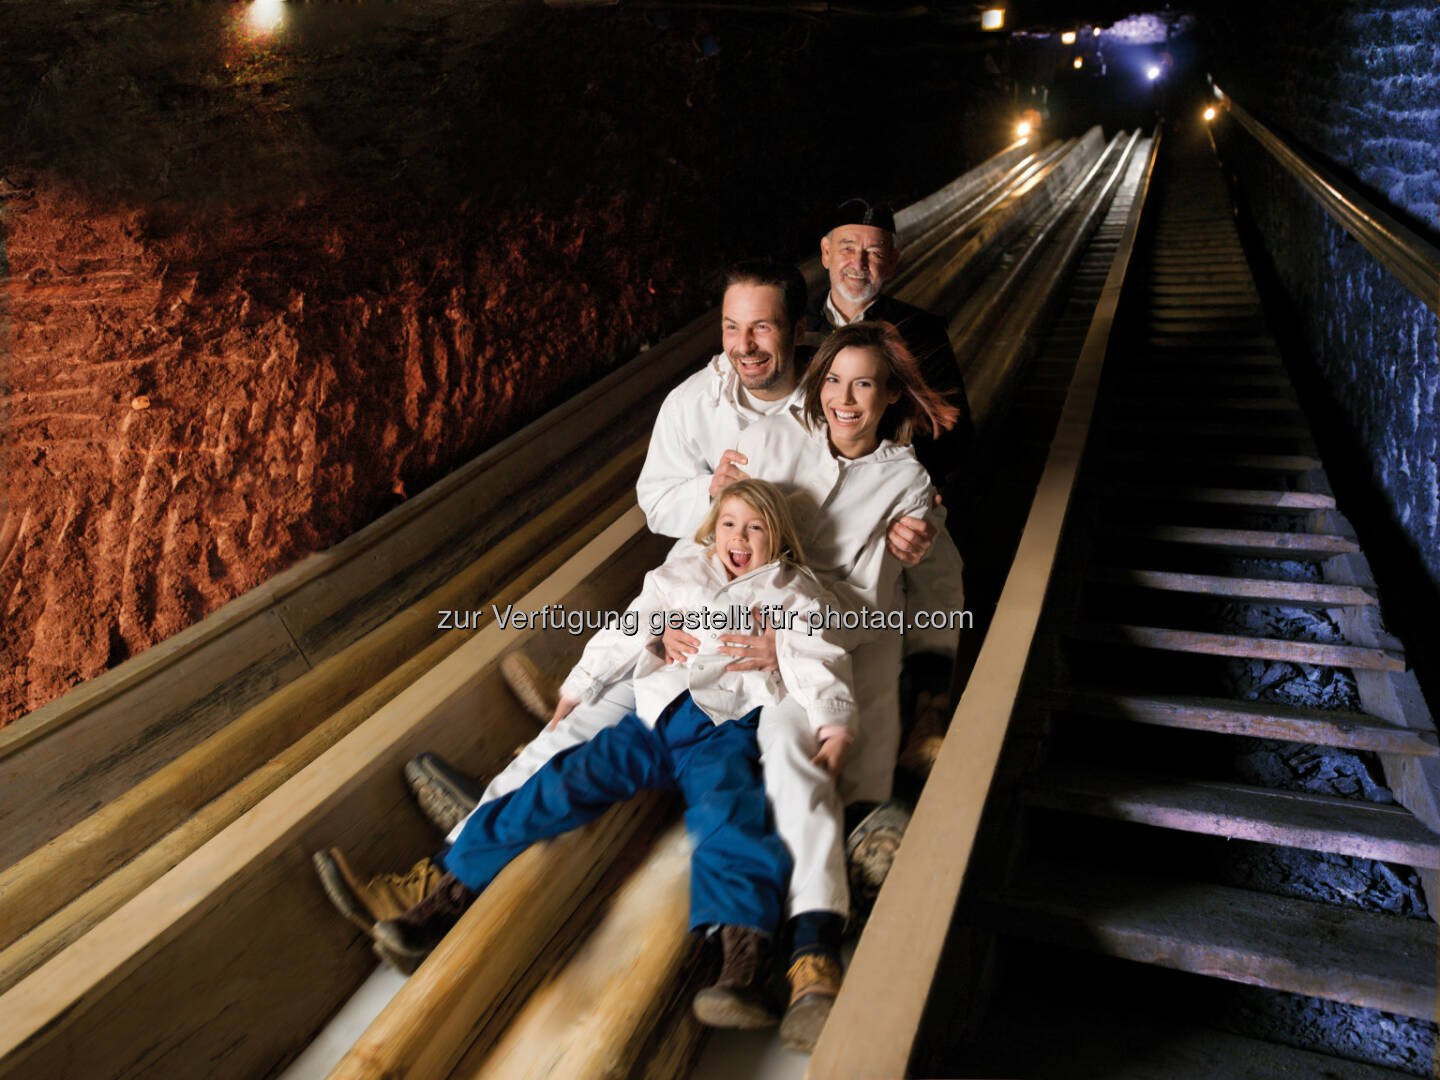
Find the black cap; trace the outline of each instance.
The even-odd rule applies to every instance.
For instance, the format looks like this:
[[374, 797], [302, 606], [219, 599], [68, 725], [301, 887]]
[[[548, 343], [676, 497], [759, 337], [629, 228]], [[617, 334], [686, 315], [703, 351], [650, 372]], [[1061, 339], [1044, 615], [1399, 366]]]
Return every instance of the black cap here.
[[882, 229], [893, 234], [896, 230], [893, 212], [887, 202], [872, 203], [862, 198], [857, 197], [846, 200], [836, 210], [829, 225], [831, 229], [846, 225], [862, 225]]

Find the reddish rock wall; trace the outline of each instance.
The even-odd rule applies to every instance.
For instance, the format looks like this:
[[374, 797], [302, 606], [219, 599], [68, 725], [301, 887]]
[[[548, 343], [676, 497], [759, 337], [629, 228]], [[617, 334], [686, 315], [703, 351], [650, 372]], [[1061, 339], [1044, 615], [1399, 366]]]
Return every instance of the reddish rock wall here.
[[[876, 186], [903, 199], [934, 188], [998, 147], [1004, 128], [965, 130], [958, 121], [966, 100], [989, 93], [976, 56], [974, 81], [916, 98], [901, 74], [941, 63], [912, 54], [899, 33], [858, 82], [845, 66], [857, 33], [883, 46], [887, 32], [789, 19], [665, 25], [616, 11], [484, 15], [470, 5], [284, 5], [294, 24], [274, 38], [247, 36], [240, 21], [254, 5], [80, 4], [35, 8], [7, 30], [15, 63], [0, 78], [0, 129], [14, 133], [0, 155], [0, 222], [7, 265], [9, 420], [3, 420], [6, 506], [0, 525], [0, 725], [185, 627], [310, 552], [329, 546], [463, 462], [697, 310], [710, 299], [710, 273], [733, 257], [767, 251], [809, 254], [821, 206]], [[857, 141], [829, 136], [851, 128], [872, 133]], [[706, 34], [721, 50], [704, 59]]]

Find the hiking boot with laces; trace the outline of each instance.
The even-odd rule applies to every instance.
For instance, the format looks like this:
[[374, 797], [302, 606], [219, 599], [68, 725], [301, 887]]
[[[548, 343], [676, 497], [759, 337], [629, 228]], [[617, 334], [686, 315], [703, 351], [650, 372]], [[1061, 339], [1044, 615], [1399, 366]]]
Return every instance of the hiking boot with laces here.
[[903, 802], [893, 799], [880, 805], [857, 824], [847, 839], [846, 852], [852, 904], [857, 913], [866, 913], [873, 904], [892, 866], [911, 816], [911, 811]]
[[486, 787], [452, 766], [438, 755], [426, 751], [408, 761], [404, 768], [404, 777], [422, 812], [441, 832], [447, 835], [474, 810]]
[[418, 903], [398, 916], [377, 922], [374, 928], [375, 950], [380, 957], [405, 974], [413, 972], [458, 921], [478, 895], [449, 873], [445, 873], [436, 883], [434, 888]]
[[343, 916], [372, 937], [375, 922], [398, 916], [425, 898], [445, 873], [428, 858], [421, 859], [404, 873], [382, 873], [362, 882], [337, 847], [313, 854], [312, 862], [327, 897]]
[[840, 988], [842, 974], [838, 957], [828, 952], [808, 952], [794, 958], [787, 976], [791, 990], [789, 1003], [780, 1026], [781, 1043], [788, 1049], [808, 1052], [814, 1049]]
[[512, 693], [529, 714], [547, 724], [554, 714], [558, 693], [555, 683], [523, 652], [515, 651], [503, 657], [500, 664], [501, 674]]
[[774, 1025], [778, 1017], [766, 1004], [764, 987], [769, 971], [769, 936], [749, 928], [727, 925], [719, 930], [725, 958], [716, 983], [699, 991], [693, 1001], [694, 1016], [708, 1026], [728, 1028], [756, 1028]]

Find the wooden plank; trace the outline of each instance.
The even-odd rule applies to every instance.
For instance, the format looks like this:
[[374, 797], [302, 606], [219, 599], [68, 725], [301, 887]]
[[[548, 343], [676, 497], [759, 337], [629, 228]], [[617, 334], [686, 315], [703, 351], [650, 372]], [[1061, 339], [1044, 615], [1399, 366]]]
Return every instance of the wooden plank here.
[[666, 814], [660, 794], [651, 792], [616, 807], [586, 827], [531, 847], [503, 870], [331, 1071], [329, 1080], [403, 1076], [410, 1080], [438, 1080], [448, 1076], [463, 1056], [472, 1032], [506, 1004], [506, 998], [531, 968], [541, 947], [583, 906], [609, 867], [642, 828], [653, 829]]
[[1112, 717], [1150, 725], [1208, 731], [1397, 754], [1431, 757], [1440, 756], [1440, 744], [1434, 732], [1415, 731], [1366, 714], [1339, 710], [1314, 710], [1286, 705], [1194, 696], [1134, 694], [1121, 691], [1074, 689], [1045, 690], [1037, 697], [1042, 706], [1058, 711], [1068, 710], [1092, 716]]
[[1000, 897], [988, 898], [981, 906], [987, 921], [1013, 934], [1127, 959], [1432, 1020], [1435, 1010], [1437, 953], [1434, 925], [1425, 921], [1174, 879], [1137, 877], [1110, 872], [1100, 879], [1072, 870], [1037, 871]]
[[1335, 508], [1334, 496], [1320, 493], [1202, 487], [1186, 487], [1163, 485], [1129, 484], [1112, 482], [1100, 485], [1098, 489], [1102, 496], [1109, 498], [1182, 502], [1196, 502], [1303, 512]]
[[[157, 1075], [238, 1078], [266, 1074], [291, 1055], [296, 1041], [317, 1029], [374, 965], [359, 934], [330, 908], [309, 867], [309, 852], [338, 842], [362, 868], [406, 865], [435, 844], [434, 834], [415, 811], [398, 772], [403, 761], [423, 748], [436, 750], [477, 775], [498, 769], [534, 727], [503, 691], [496, 666], [503, 652], [540, 634], [490, 624], [260, 803], [57, 956], [0, 996], [0, 1076], [88, 1077], [125, 1074], [143, 1067]], [[517, 608], [613, 609], [632, 596], [641, 575], [662, 557], [667, 544], [649, 536], [635, 507], [517, 603]], [[559, 629], [548, 635], [578, 648], [577, 640]]]
[[1216, 596], [1230, 599], [1320, 608], [1354, 605], [1373, 605], [1378, 602], [1371, 592], [1354, 586], [1336, 586], [1307, 582], [1294, 582], [1095, 566], [1088, 573], [1092, 580], [1106, 584]]
[[1313, 455], [1298, 455], [1253, 453], [1238, 453], [1166, 450], [1162, 457], [1154, 447], [1136, 447], [1113, 451], [1108, 456], [1117, 461], [1150, 463], [1159, 468], [1210, 467], [1282, 472], [1306, 472], [1323, 468], [1321, 461]]
[[893, 868], [879, 896], [836, 1003], [806, 1071], [810, 1080], [840, 1080], [905, 1075], [943, 947], [1035, 633], [1093, 416], [1105, 354], [1160, 142], [1157, 132], [1135, 178], [1136, 191], [1125, 229], [1088, 333], [1027, 522], [975, 669], [956, 710], [951, 730], [964, 730], [968, 738], [945, 740]]
[[1023, 797], [1029, 805], [1170, 829], [1417, 866], [1440, 868], [1440, 839], [1403, 808], [1331, 796], [1254, 787], [1237, 783], [1054, 768], [1033, 778]]
[[1034, 1009], [1023, 1017], [1018, 1014], [987, 1024], [985, 1047], [962, 1057], [950, 1075], [997, 1077], [1025, 1076], [1026, 1080], [1075, 1080], [1078, 1076], [1111, 1080], [1299, 1080], [1401, 1080], [1409, 1074], [1209, 1028], [1188, 1026], [1172, 1018], [1133, 1009], [1122, 1003], [1100, 1008], [1072, 998], [1059, 1007]]
[[[282, 751], [380, 676], [404, 666], [406, 657], [426, 653], [431, 666], [460, 646], [474, 631], [437, 632], [438, 611], [483, 608], [488, 601], [516, 601], [625, 511], [634, 497], [627, 495], [607, 506], [595, 506], [595, 495], [623, 485], [637, 472], [645, 450], [643, 440], [596, 472], [597, 486], [573, 491], [497, 544], [490, 553], [428, 596], [246, 712], [235, 721], [0, 874], [0, 893], [8, 901], [0, 911], [0, 946], [6, 946], [182, 822], [271, 757]], [[383, 679], [392, 698], [408, 684], [392, 678]], [[217, 830], [227, 823], [208, 813]], [[366, 694], [372, 710], [383, 701]], [[551, 535], [561, 537], [557, 545], [546, 544]], [[291, 760], [296, 770], [305, 762]]]
[[1298, 532], [1292, 533], [1261, 530], [1229, 529], [1193, 526], [1135, 524], [1118, 523], [1106, 529], [1111, 536], [1179, 544], [1203, 546], [1265, 558], [1322, 560], [1358, 551], [1358, 546], [1354, 540], [1343, 536]]
[[1076, 626], [1070, 635], [1080, 640], [1180, 652], [1237, 657], [1396, 672], [1405, 671], [1404, 656], [1391, 650], [1149, 627], [1119, 624], [1090, 624]]
[[1196, 401], [1173, 397], [1150, 395], [1133, 395], [1118, 393], [1113, 397], [1125, 409], [1141, 409], [1152, 412], [1217, 411], [1301, 413], [1299, 406], [1292, 397], [1261, 398], [1257, 397], [1211, 398]]
[[[688, 930], [690, 848], [683, 823], [677, 823], [659, 840], [644, 864], [631, 874], [575, 955], [529, 999], [496, 1043], [483, 1054], [470, 1053], [450, 1075], [457, 1080], [602, 1080], [631, 1075], [653, 1028], [686, 981], [687, 969], [700, 943]], [[476, 976], [488, 966], [489, 957], [479, 955]]]

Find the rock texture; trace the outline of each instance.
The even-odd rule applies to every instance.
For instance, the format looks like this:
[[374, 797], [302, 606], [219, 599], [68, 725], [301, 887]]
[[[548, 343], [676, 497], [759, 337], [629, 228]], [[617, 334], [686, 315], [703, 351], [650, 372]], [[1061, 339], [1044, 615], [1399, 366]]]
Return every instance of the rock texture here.
[[[1006, 131], [962, 123], [996, 93], [978, 54], [956, 66], [915, 26], [735, 14], [704, 21], [688, 15], [439, 2], [190, 4], [171, 0], [78, 1], [64, 5], [7, 5], [0, 76], [0, 360], [4, 483], [0, 530], [0, 725], [176, 632], [310, 552], [339, 541], [706, 306], [716, 270], [735, 257], [760, 253], [810, 254], [825, 207], [860, 191], [909, 199], [936, 187], [1000, 147]], [[863, 94], [835, 94], [836, 78], [853, 84], [856, 41], [871, 49]], [[855, 128], [874, 131], [860, 148], [834, 134]]]

